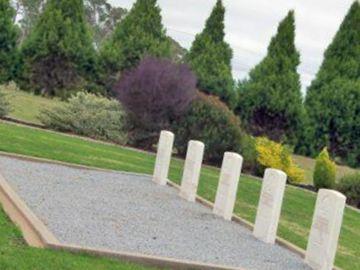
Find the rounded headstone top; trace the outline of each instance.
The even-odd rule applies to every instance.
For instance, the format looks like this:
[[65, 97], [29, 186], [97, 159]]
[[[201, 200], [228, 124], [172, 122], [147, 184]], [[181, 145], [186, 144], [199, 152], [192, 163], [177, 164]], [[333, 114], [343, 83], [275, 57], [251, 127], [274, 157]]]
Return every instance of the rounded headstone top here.
[[190, 140], [189, 142], [189, 146], [190, 144], [195, 145], [198, 147], [204, 147], [205, 146], [203, 142], [196, 140]]
[[236, 159], [242, 161], [243, 159], [243, 157], [239, 154], [235, 152], [225, 152], [224, 157], [226, 156], [228, 158]]
[[162, 130], [160, 136], [164, 136], [169, 138], [173, 138], [174, 137], [174, 133], [170, 132], [172, 131]]
[[318, 192], [319, 195], [326, 195], [333, 196], [335, 198], [346, 200], [346, 196], [339, 192], [335, 190], [327, 189], [320, 189]]
[[287, 174], [281, 170], [272, 168], [268, 168], [265, 170], [265, 174], [268, 175], [270, 175], [274, 177], [285, 178], [285, 179], [287, 178]]

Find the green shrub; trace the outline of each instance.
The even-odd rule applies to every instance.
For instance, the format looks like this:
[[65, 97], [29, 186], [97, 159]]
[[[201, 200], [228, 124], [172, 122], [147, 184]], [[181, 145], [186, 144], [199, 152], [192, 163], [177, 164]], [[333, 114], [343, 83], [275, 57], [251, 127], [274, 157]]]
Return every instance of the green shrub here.
[[6, 97], [6, 95], [3, 91], [3, 89], [7, 86], [1, 85], [0, 86], [0, 117], [4, 117], [5, 116], [9, 113], [10, 109], [10, 105]]
[[316, 159], [316, 163], [313, 178], [314, 185], [316, 189], [325, 188], [334, 188], [336, 176], [336, 167], [334, 162], [330, 159], [329, 154], [326, 148], [325, 147]]
[[347, 197], [347, 203], [359, 208], [360, 208], [360, 173], [354, 173], [356, 174], [345, 175], [340, 181], [337, 185], [337, 190], [342, 193]]
[[73, 132], [77, 134], [94, 138], [108, 140], [123, 144], [127, 142], [126, 123], [126, 115], [119, 102], [95, 95], [82, 92], [80, 92], [71, 97], [68, 102], [52, 109], [43, 110], [40, 115], [40, 121], [46, 126], [57, 130]]
[[231, 151], [240, 152], [240, 146], [241, 136], [240, 123], [238, 119], [219, 98], [199, 93], [197, 98], [192, 103], [188, 111], [173, 124], [173, 129], [176, 135], [175, 138], [175, 145], [180, 155], [185, 155], [187, 148], [187, 144], [189, 140], [201, 140], [205, 145], [205, 149], [204, 160], [213, 163], [219, 163], [222, 159], [224, 152]]

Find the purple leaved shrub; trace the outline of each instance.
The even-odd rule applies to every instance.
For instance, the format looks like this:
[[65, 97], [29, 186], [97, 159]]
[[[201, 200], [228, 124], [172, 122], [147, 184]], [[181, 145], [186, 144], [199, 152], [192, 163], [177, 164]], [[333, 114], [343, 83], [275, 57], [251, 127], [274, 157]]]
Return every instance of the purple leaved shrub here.
[[123, 105], [128, 112], [131, 120], [130, 142], [134, 145], [148, 149], [152, 147], [157, 140], [159, 132], [164, 129], [169, 129], [174, 121], [184, 114], [196, 96], [196, 78], [187, 65], [174, 63], [170, 60], [166, 59], [159, 59], [152, 57], [145, 57], [136, 68], [123, 74], [113, 90], [115, 95]]

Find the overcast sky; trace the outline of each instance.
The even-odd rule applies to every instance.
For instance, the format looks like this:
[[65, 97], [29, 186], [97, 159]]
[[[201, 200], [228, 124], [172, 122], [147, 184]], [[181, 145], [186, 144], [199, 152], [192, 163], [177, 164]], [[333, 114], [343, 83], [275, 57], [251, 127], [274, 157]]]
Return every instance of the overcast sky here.
[[[301, 54], [301, 64], [299, 68], [304, 89], [308, 86], [315, 75], [322, 60], [323, 52], [331, 41], [353, 1], [352, 0], [229, 0], [223, 0], [227, 9], [226, 18], [226, 39], [231, 45], [234, 51], [233, 70], [235, 78], [244, 78], [250, 69], [260, 61], [266, 54], [267, 47], [271, 38], [276, 32], [278, 24], [286, 15], [289, 9], [294, 9], [296, 18], [296, 45]], [[157, 0], [162, 9], [163, 22], [169, 35], [178, 41], [182, 46], [189, 48], [194, 38], [194, 35], [202, 30], [205, 22], [217, 0]], [[130, 8], [136, 0], [109, 0], [112, 5]]]

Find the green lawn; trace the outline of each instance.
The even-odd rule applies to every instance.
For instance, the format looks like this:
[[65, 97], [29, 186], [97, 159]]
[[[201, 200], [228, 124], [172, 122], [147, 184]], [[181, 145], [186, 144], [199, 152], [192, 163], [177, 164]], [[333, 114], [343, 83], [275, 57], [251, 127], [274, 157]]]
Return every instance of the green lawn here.
[[39, 112], [43, 109], [51, 108], [61, 103], [60, 99], [56, 99], [44, 98], [45, 97], [35, 95], [31, 93], [19, 90], [11, 89], [6, 89], [2, 91], [6, 94], [6, 95], [11, 107], [11, 111], [8, 117], [15, 119], [20, 120], [31, 123], [37, 124], [41, 124], [38, 118]]
[[[103, 168], [152, 174], [155, 159], [154, 155], [116, 146], [93, 142], [57, 133], [49, 132], [0, 122], [0, 151], [10, 152], [92, 166]], [[305, 249], [315, 203], [315, 194], [289, 186], [286, 190], [278, 235]], [[336, 265], [348, 270], [360, 269], [360, 214], [352, 209], [346, 208], [336, 260]], [[251, 222], [254, 222], [261, 182], [247, 177], [242, 177], [240, 181], [237, 201], [235, 208], [235, 213]], [[219, 168], [209, 167], [203, 167], [198, 191], [201, 196], [213, 202], [216, 192], [219, 173]], [[182, 171], [183, 161], [174, 158], [171, 164], [170, 179], [176, 183], [180, 182]]]

